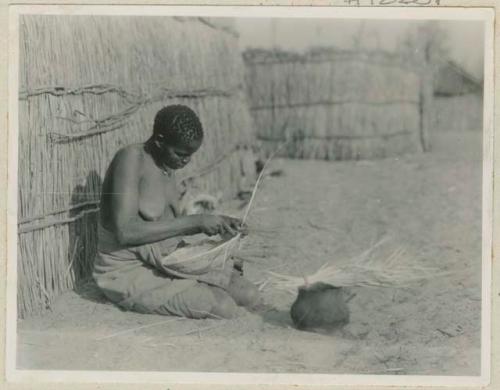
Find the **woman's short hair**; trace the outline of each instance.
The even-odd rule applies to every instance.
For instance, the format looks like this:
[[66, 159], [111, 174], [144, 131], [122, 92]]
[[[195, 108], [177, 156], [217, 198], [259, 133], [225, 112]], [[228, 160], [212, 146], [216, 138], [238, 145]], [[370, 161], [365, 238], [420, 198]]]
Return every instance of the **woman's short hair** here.
[[196, 113], [190, 108], [184, 105], [170, 105], [159, 110], [154, 119], [153, 134], [165, 139], [166, 142], [172, 144], [188, 144], [194, 141], [200, 141], [203, 137], [203, 130], [202, 125]]

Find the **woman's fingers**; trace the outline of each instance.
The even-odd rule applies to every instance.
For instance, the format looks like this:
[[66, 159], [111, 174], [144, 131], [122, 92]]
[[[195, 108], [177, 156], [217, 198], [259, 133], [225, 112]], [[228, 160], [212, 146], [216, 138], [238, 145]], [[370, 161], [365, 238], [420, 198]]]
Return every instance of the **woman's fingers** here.
[[207, 226], [205, 229], [204, 233], [210, 236], [216, 235], [219, 234], [220, 229], [218, 225], [213, 225], [211, 226]]
[[224, 221], [222, 223], [223, 232], [222, 230], [221, 235], [225, 235], [223, 234], [228, 233], [232, 236], [236, 235], [237, 230], [232, 228], [232, 226]]
[[239, 230], [242, 235], [248, 235], [248, 226], [245, 224], [243, 224], [241, 225]]
[[205, 224], [205, 234], [210, 235], [214, 235], [218, 234], [222, 236], [228, 236], [226, 235], [234, 236], [242, 230], [243, 226], [241, 220], [236, 218], [231, 217], [222, 215], [212, 215], [207, 220], [212, 222]]
[[228, 223], [231, 227], [231, 228], [237, 231], [239, 231], [240, 228], [242, 224], [241, 220], [236, 218], [230, 217], [226, 217], [227, 224]]

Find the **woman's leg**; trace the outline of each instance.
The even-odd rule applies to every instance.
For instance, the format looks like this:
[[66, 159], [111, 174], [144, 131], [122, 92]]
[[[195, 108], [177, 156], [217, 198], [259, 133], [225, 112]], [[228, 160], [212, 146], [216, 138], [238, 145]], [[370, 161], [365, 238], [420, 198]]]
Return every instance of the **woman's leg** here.
[[166, 315], [175, 315], [194, 319], [211, 318], [222, 318], [227, 319], [235, 317], [238, 313], [238, 309], [237, 305], [231, 296], [222, 289], [201, 283], [197, 284], [177, 294], [162, 304], [152, 310], [152, 313]]
[[207, 286], [211, 292], [214, 296], [216, 301], [212, 308], [211, 313], [215, 318], [233, 318], [237, 316], [239, 312], [239, 309], [235, 301], [226, 291], [222, 289], [217, 287]]

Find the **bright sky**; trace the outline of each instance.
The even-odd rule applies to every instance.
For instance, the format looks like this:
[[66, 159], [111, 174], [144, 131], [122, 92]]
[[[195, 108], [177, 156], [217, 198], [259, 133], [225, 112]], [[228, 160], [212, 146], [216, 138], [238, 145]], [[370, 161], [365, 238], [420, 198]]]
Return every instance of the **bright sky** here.
[[[236, 25], [240, 33], [240, 40], [242, 49], [253, 47], [269, 48], [275, 45], [283, 49], [301, 51], [311, 46], [333, 46], [348, 49], [353, 47], [354, 37], [361, 31], [363, 46], [375, 49], [394, 50], [398, 41], [409, 29], [414, 28], [421, 22], [386, 20], [367, 20], [363, 22], [359, 20], [325, 19], [274, 19], [274, 24], [271, 19], [250, 19], [240, 18], [236, 20]], [[483, 22], [471, 21], [439, 21], [440, 26], [446, 34], [451, 58], [477, 77], [481, 77], [483, 64]]]

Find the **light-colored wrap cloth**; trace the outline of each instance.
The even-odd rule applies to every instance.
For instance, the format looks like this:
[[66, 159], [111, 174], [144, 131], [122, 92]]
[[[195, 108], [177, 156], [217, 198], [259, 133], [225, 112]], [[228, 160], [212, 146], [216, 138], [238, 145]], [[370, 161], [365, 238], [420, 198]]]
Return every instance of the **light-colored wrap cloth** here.
[[[148, 313], [154, 313], [165, 307], [176, 296], [201, 283], [226, 289], [229, 284], [233, 270], [234, 263], [227, 253], [216, 253], [217, 257], [224, 256], [220, 261], [214, 258], [214, 253], [204, 259], [200, 257], [195, 264], [176, 262], [176, 252], [184, 257], [190, 246], [178, 238], [164, 240], [157, 243], [131, 247], [121, 245], [116, 239], [113, 233], [105, 229], [99, 223], [98, 232], [98, 250], [94, 265], [93, 277], [100, 289], [108, 299], [124, 309]], [[201, 245], [210, 245], [209, 240], [201, 241]]]

